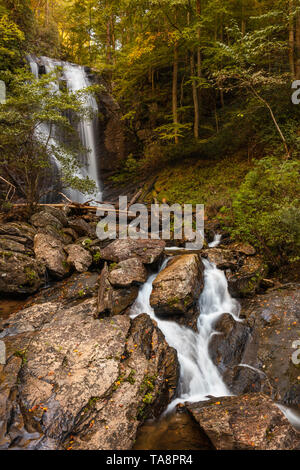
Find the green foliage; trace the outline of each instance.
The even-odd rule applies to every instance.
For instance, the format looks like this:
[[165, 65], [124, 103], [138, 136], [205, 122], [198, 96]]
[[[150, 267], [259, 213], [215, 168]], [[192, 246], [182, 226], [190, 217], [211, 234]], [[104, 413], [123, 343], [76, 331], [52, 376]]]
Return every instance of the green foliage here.
[[24, 34], [19, 28], [16, 23], [11, 20], [7, 14], [4, 14], [0, 19], [0, 69], [3, 70], [11, 68], [16, 61], [16, 57], [20, 57], [20, 51], [25, 38]]
[[291, 160], [283, 161], [277, 158], [269, 157], [258, 162], [253, 170], [249, 172], [239, 190], [233, 199], [232, 210], [229, 220], [233, 227], [231, 231], [233, 236], [249, 241], [263, 251], [267, 257], [274, 261], [276, 259], [281, 261], [286, 260], [294, 261], [299, 257], [300, 239], [300, 203], [299, 199], [300, 189], [300, 160]]

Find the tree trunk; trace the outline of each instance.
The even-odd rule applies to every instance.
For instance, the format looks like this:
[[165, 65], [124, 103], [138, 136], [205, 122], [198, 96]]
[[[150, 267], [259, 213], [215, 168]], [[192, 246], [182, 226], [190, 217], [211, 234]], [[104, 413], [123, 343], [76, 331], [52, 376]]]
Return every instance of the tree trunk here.
[[[202, 76], [202, 64], [201, 43], [201, 26], [199, 25], [197, 29], [198, 48], [197, 49], [197, 76], [200, 80]], [[201, 19], [201, 11], [202, 13], [201, 4], [201, 0], [197, 0], [196, 5], [197, 20], [200, 21]], [[198, 106], [199, 108], [198, 115], [200, 111], [201, 97], [201, 89], [198, 83], [198, 88], [197, 92], [198, 96]]]
[[172, 95], [172, 109], [173, 115], [174, 131], [175, 135], [174, 140], [175, 138], [175, 144], [178, 144], [179, 140], [178, 135], [178, 128], [177, 130], [178, 122], [178, 110], [177, 95], [178, 73], [178, 43], [176, 42], [174, 46], [174, 53], [173, 74]]
[[197, 140], [199, 137], [199, 107], [198, 96], [198, 92], [195, 79], [193, 78], [195, 73], [194, 53], [193, 50], [190, 54], [190, 71], [192, 79], [192, 90], [193, 94], [194, 112], [194, 136]]
[[296, 78], [295, 77], [295, 36], [294, 23], [294, 19], [292, 15], [293, 11], [294, 4], [294, 0], [289, 0], [289, 52], [289, 58], [290, 70], [292, 79]]
[[295, 45], [296, 49], [296, 53], [295, 72], [295, 76], [297, 80], [300, 80], [300, 12], [298, 12], [296, 16], [296, 43]]

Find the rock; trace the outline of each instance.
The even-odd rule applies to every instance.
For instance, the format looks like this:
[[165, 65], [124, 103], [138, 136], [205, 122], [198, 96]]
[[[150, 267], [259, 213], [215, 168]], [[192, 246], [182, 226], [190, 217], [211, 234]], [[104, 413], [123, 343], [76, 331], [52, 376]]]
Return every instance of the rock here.
[[68, 236], [74, 241], [76, 241], [78, 238], [79, 237], [75, 230], [74, 230], [71, 228], [64, 228], [63, 231], [64, 234]]
[[247, 243], [232, 243], [228, 245], [227, 244], [227, 249], [231, 251], [235, 251], [243, 255], [249, 256], [253, 256], [256, 254], [256, 250], [254, 247]]
[[68, 263], [73, 266], [76, 270], [78, 272], [82, 273], [88, 271], [88, 270], [91, 265], [93, 261], [93, 259], [90, 253], [81, 246], [77, 245], [69, 245], [65, 247], [65, 250], [68, 254], [67, 263]]
[[161, 316], [176, 315], [185, 315], [188, 311], [198, 300], [203, 287], [203, 265], [197, 254], [190, 254], [175, 257], [168, 263], [167, 267], [160, 272], [153, 283], [153, 288], [150, 299], [150, 304], [154, 309], [156, 314]]
[[37, 260], [45, 265], [49, 272], [54, 278], [61, 279], [68, 275], [70, 272], [70, 266], [67, 262], [67, 257], [65, 252], [63, 248], [62, 242], [56, 238], [48, 234], [38, 233], [34, 239], [34, 250]]
[[137, 297], [139, 288], [137, 286], [131, 285], [126, 288], [113, 288], [109, 280], [110, 276], [110, 272], [106, 263], [100, 275], [99, 284], [99, 288], [97, 308], [97, 316], [109, 316], [118, 315], [123, 313], [133, 304]]
[[33, 226], [37, 228], [43, 228], [52, 227], [56, 229], [56, 230], [60, 230], [64, 227], [63, 226], [62, 222], [51, 213], [48, 211], [43, 210], [43, 211], [38, 212], [33, 215], [30, 220]]
[[120, 262], [130, 258], [138, 258], [144, 264], [148, 265], [160, 262], [162, 258], [164, 251], [165, 246], [165, 242], [161, 240], [137, 240], [127, 239], [125, 240], [116, 240], [108, 245], [108, 246], [101, 250], [101, 256], [103, 260], [115, 262], [119, 263]]
[[147, 271], [142, 262], [137, 258], [132, 258], [121, 262], [114, 266], [109, 275], [109, 281], [112, 286], [117, 287], [128, 287], [134, 284], [136, 285], [142, 284], [146, 282], [148, 276]]
[[8, 295], [11, 294], [31, 294], [37, 291], [45, 281], [45, 267], [40, 261], [23, 254], [14, 252], [2, 252], [0, 259], [0, 293]]
[[68, 220], [65, 211], [55, 207], [49, 206], [45, 206], [43, 210], [45, 212], [50, 214], [54, 217], [60, 221], [64, 228], [68, 226]]
[[[41, 450], [46, 449], [119, 450], [128, 450], [132, 448], [139, 425], [148, 417], [157, 417], [166, 407], [175, 394], [179, 374], [179, 370], [176, 352], [168, 346], [162, 334], [150, 317], [142, 315], [132, 322], [128, 316], [117, 316], [99, 321], [94, 319], [96, 304], [93, 298], [71, 308], [62, 307], [60, 303], [49, 303], [31, 307], [11, 317], [10, 334], [4, 338], [10, 352], [7, 363], [0, 375], [0, 448]], [[22, 337], [22, 351], [17, 355], [13, 353], [20, 345]]]
[[209, 248], [211, 249], [202, 250], [201, 255], [202, 257], [207, 258], [210, 262], [215, 264], [217, 268], [222, 270], [229, 269], [236, 270], [238, 267], [238, 257], [231, 251], [226, 249], [218, 248]]
[[[18, 241], [18, 239], [26, 240], [29, 244], [33, 244], [34, 237], [36, 233], [36, 230], [30, 225], [23, 222], [10, 222], [12, 223], [2, 224], [0, 226], [0, 236], [5, 238], [10, 237], [14, 237], [14, 241]], [[23, 240], [22, 243], [26, 243]]]
[[25, 246], [24, 244], [14, 240], [8, 238], [4, 238], [0, 237], [0, 253], [3, 252], [16, 252], [25, 254], [29, 255], [33, 255], [33, 254], [32, 250]]
[[97, 238], [96, 237], [95, 228], [93, 227], [82, 218], [74, 218], [69, 220], [69, 228], [73, 229], [79, 236], [87, 236], [93, 239]]
[[[288, 405], [290, 401], [289, 397], [292, 396], [294, 405], [296, 397], [293, 391], [295, 386], [299, 385], [299, 365], [295, 362], [294, 356], [299, 348], [293, 343], [299, 342], [300, 306], [300, 296], [299, 283], [294, 286], [289, 288], [270, 291], [263, 295], [259, 295], [252, 299], [244, 299], [242, 306], [242, 311], [251, 330], [251, 334], [248, 341], [241, 359], [241, 363], [249, 365], [260, 370], [265, 377], [270, 386], [273, 399], [284, 403], [286, 399]], [[297, 405], [300, 405], [300, 394], [297, 399], [298, 401]]]
[[63, 305], [71, 306], [79, 303], [88, 298], [97, 297], [99, 287], [98, 283], [99, 279], [99, 274], [96, 272], [86, 272], [84, 273], [75, 273], [70, 277], [58, 282], [53, 286], [47, 289], [44, 289], [30, 299], [29, 305], [48, 302], [59, 302]]
[[300, 434], [294, 430], [278, 407], [274, 404], [270, 398], [262, 394], [253, 394], [236, 397], [228, 397], [215, 399], [208, 402], [197, 403], [188, 405], [188, 409], [201, 428], [209, 438], [216, 450], [291, 450], [300, 449]]
[[244, 262], [243, 266], [239, 269], [237, 273], [228, 276], [228, 282], [229, 290], [232, 296], [237, 297], [244, 297], [254, 295], [257, 291], [263, 278], [267, 275], [267, 268], [262, 257], [260, 256], [254, 256], [252, 257], [247, 257]]
[[248, 339], [251, 330], [247, 324], [241, 322], [237, 322], [230, 314], [223, 314], [214, 327], [216, 334], [213, 335], [209, 345], [209, 349], [210, 355], [214, 363], [218, 368], [221, 374], [223, 375], [231, 368], [240, 364]]

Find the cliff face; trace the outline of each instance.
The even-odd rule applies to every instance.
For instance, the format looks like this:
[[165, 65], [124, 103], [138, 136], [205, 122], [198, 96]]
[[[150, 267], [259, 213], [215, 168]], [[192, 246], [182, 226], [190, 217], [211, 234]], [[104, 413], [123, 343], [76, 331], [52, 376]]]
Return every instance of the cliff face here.
[[108, 90], [108, 86], [104, 79], [97, 73], [90, 71], [89, 77], [92, 82], [103, 87], [96, 96], [99, 109], [99, 119], [97, 133], [97, 140], [99, 160], [98, 164], [104, 189], [104, 200], [109, 191], [107, 184], [109, 187], [109, 177], [120, 167], [128, 152], [128, 140], [126, 136], [126, 130], [121, 118], [122, 117], [120, 107]]

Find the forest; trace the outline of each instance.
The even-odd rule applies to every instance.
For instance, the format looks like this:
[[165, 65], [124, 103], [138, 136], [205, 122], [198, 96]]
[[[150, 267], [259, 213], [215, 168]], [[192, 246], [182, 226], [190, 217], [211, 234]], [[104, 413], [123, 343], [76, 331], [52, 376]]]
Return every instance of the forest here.
[[[0, 421], [7, 422], [6, 431], [0, 427], [0, 449], [177, 450], [283, 450], [300, 449], [300, 392], [299, 359], [291, 354], [299, 347], [300, 213], [300, 0], [0, 0], [0, 299], [0, 382]], [[122, 240], [97, 240], [97, 206], [122, 213], [117, 198], [127, 196], [130, 204], [165, 205], [204, 204], [204, 244], [200, 252], [183, 252], [187, 238], [175, 239], [173, 217], [170, 240]], [[247, 408], [249, 423], [238, 411]], [[15, 395], [4, 392], [18, 390]]]

